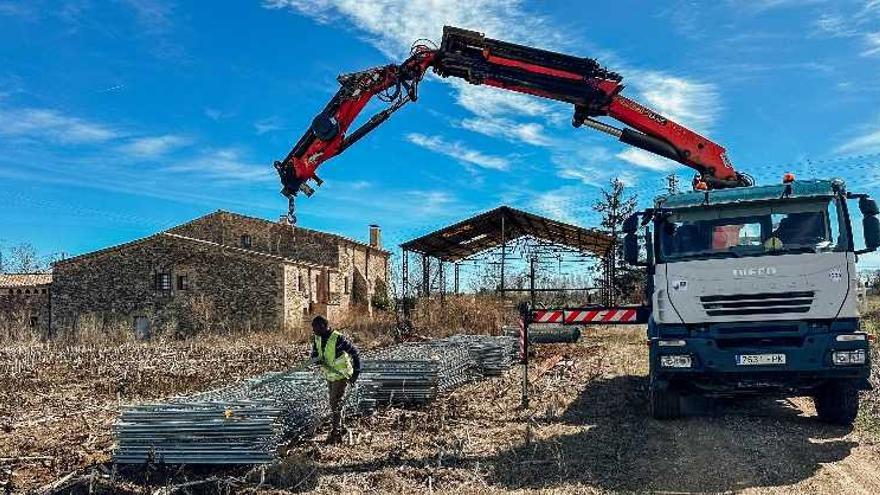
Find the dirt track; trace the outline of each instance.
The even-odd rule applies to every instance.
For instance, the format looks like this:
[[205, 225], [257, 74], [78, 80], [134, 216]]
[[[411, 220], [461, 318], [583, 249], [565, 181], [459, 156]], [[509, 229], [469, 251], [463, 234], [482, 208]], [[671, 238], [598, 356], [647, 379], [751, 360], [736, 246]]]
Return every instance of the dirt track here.
[[296, 449], [287, 465], [290, 470], [277, 469], [270, 478], [298, 491], [333, 492], [415, 492], [431, 488], [435, 492], [494, 493], [534, 489], [556, 493], [573, 493], [618, 491], [789, 493], [880, 493], [880, 447], [868, 433], [824, 425], [815, 419], [811, 399], [691, 402], [688, 419], [662, 423], [647, 417], [644, 330], [594, 330], [577, 345], [541, 346], [538, 361], [558, 352], [572, 358], [569, 366], [562, 365], [535, 381], [530, 418], [514, 410], [519, 400], [519, 373], [467, 387], [425, 411], [391, 411], [354, 425], [359, 434], [356, 445], [330, 448], [316, 445]]

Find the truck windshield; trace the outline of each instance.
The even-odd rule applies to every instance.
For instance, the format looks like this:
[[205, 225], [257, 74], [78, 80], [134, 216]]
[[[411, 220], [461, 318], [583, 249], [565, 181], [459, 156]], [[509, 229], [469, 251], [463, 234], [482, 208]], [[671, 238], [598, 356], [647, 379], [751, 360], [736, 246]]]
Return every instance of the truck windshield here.
[[787, 200], [768, 203], [720, 205], [708, 207], [694, 207], [671, 210], [668, 215], [658, 221], [657, 228], [661, 259], [665, 262], [693, 259], [756, 256], [830, 251], [846, 249], [845, 224], [836, 200], [811, 198], [800, 200]]

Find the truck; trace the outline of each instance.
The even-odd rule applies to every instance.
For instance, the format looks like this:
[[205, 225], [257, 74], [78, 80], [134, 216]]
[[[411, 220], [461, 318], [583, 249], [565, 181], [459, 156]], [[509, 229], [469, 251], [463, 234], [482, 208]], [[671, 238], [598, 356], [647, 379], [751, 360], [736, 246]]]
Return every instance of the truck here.
[[[869, 388], [870, 360], [869, 336], [861, 327], [857, 257], [880, 247], [880, 225], [877, 202], [865, 195], [849, 192], [843, 180], [795, 180], [788, 173], [781, 184], [663, 195], [656, 198], [652, 207], [637, 213], [624, 222], [624, 259], [630, 264], [645, 267], [647, 273], [646, 296], [650, 310], [648, 323], [650, 404], [653, 416], [661, 420], [680, 416], [683, 395], [729, 396], [746, 394], [812, 396], [819, 419], [833, 424], [850, 424], [857, 417], [860, 391]], [[856, 203], [861, 216], [861, 229], [854, 229], [850, 214]]]
[[[858, 304], [856, 257], [880, 247], [880, 224], [877, 203], [866, 195], [849, 192], [841, 180], [796, 181], [790, 173], [777, 185], [755, 186], [753, 177], [734, 168], [723, 146], [623, 95], [622, 76], [589, 58], [573, 56], [489, 38], [478, 32], [446, 26], [439, 47], [424, 41], [416, 42], [405, 61], [338, 76], [340, 87], [283, 159], [275, 161], [291, 223], [295, 225], [295, 200], [299, 192], [310, 197], [323, 182], [316, 174], [318, 168], [370, 133], [407, 104], [418, 100], [418, 89], [429, 69], [441, 78], [455, 77], [467, 82], [566, 103], [573, 106], [572, 125], [605, 133], [625, 143], [694, 169], [693, 192], [660, 196], [651, 207], [625, 220], [622, 250], [626, 261], [645, 268], [647, 279], [644, 303], [638, 307], [532, 308], [523, 312], [524, 335], [530, 323], [593, 324], [647, 324], [650, 349], [650, 390], [652, 415], [660, 420], [680, 416], [683, 396], [695, 393], [714, 395], [787, 393], [813, 395], [820, 419], [834, 423], [852, 423], [858, 409], [858, 391], [867, 387], [870, 364], [869, 336], [861, 329]], [[374, 96], [389, 105], [351, 131], [351, 127]], [[849, 206], [855, 201], [862, 216], [861, 229], [853, 229]], [[599, 119], [608, 117], [626, 125], [622, 129]], [[864, 247], [857, 250], [855, 236], [862, 235]]]

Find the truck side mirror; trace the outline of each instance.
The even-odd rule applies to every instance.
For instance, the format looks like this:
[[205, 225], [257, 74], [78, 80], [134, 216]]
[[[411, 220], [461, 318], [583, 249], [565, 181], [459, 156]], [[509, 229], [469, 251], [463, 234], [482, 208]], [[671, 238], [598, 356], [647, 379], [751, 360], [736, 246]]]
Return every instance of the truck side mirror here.
[[[624, 259], [627, 264], [637, 266], [641, 264], [639, 261], [639, 246], [637, 233], [626, 233], [624, 237]], [[878, 230], [880, 227], [878, 224]], [[877, 231], [880, 233], [880, 230]]]
[[876, 201], [870, 198], [866, 197], [860, 197], [858, 205], [861, 212], [863, 216], [872, 216], [880, 214], [880, 210]]
[[[871, 252], [876, 250], [880, 245], [880, 221], [876, 216], [868, 215], [863, 218], [863, 231], [865, 243], [865, 249], [860, 252]], [[860, 209], [861, 207], [861, 200], [860, 202]], [[874, 205], [876, 209], [876, 202]]]
[[638, 231], [639, 225], [639, 213], [632, 215], [625, 219], [622, 225], [622, 231], [626, 234], [633, 234]]

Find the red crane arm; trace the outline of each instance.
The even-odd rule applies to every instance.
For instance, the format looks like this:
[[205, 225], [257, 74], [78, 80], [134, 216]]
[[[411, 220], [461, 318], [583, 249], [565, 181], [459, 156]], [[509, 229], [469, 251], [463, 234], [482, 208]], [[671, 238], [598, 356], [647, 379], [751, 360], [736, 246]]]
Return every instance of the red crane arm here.
[[[752, 185], [751, 177], [736, 171], [727, 158], [723, 147], [703, 136], [619, 94], [624, 88], [621, 76], [602, 67], [593, 59], [576, 57], [487, 38], [480, 33], [445, 26], [440, 49], [432, 49], [422, 45], [415, 46], [409, 59], [399, 65], [389, 65], [338, 77], [340, 88], [284, 160], [274, 162], [284, 187], [282, 193], [291, 199], [291, 217], [293, 213], [293, 199], [299, 190], [310, 196], [314, 191], [306, 182], [312, 179], [319, 185], [323, 182], [314, 174], [319, 165], [340, 153], [379, 125], [406, 103], [417, 99], [417, 85], [430, 67], [441, 77], [460, 77], [473, 84], [482, 84], [574, 104], [573, 125], [590, 127], [617, 137], [620, 141], [681, 163], [699, 172], [694, 182], [695, 188], [725, 188]], [[354, 131], [347, 133], [353, 122], [375, 95], [391, 104]], [[594, 119], [599, 116], [608, 116], [630, 127], [620, 129]]]
[[[306, 182], [313, 179], [318, 186], [324, 183], [315, 173], [319, 165], [342, 152], [387, 119], [392, 114], [408, 102], [417, 100], [417, 86], [436, 56], [434, 51], [420, 45], [414, 47], [412, 55], [403, 64], [382, 66], [355, 73], [339, 76], [340, 89], [325, 107], [314, 119], [310, 127], [283, 160], [276, 161], [274, 165], [280, 176], [284, 188], [281, 192], [291, 199], [300, 191], [310, 196], [314, 191]], [[377, 113], [355, 131], [347, 133], [354, 121], [374, 96], [391, 103], [389, 107]]]
[[[585, 125], [610, 134], [624, 142], [681, 163], [697, 171], [701, 182], [708, 188], [720, 188], [750, 185], [751, 179], [735, 170], [727, 158], [724, 147], [620, 94], [623, 89], [621, 76], [602, 67], [593, 59], [576, 57], [487, 38], [480, 33], [447, 26], [444, 30], [443, 40], [434, 65], [435, 71], [442, 76], [460, 77], [474, 84], [483, 84], [569, 103], [575, 106], [573, 125], [578, 126]], [[632, 127], [619, 129], [593, 119], [598, 116], [608, 116]]]

